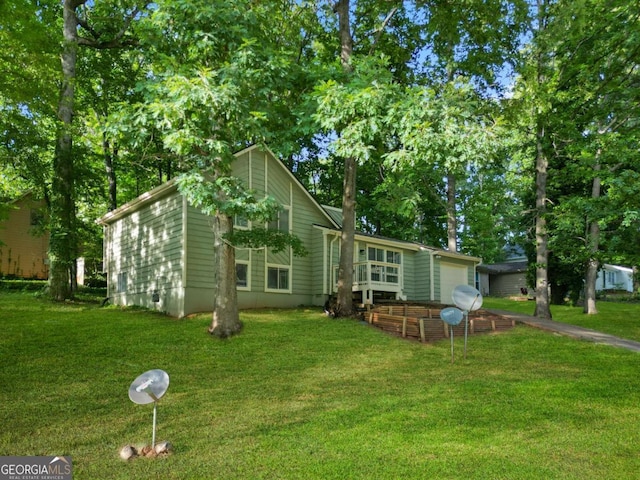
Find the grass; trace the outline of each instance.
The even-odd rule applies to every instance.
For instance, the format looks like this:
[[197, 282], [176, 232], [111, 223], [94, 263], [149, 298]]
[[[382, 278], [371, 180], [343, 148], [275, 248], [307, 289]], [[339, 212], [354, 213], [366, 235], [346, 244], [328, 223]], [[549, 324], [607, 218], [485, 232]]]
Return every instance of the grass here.
[[[582, 307], [573, 307], [569, 305], [551, 306], [553, 320], [560, 322], [581, 326], [631, 340], [640, 341], [640, 304], [636, 303], [626, 302], [598, 301], [596, 305], [599, 313], [595, 315], [584, 315]], [[483, 307], [506, 310], [533, 315], [535, 308], [535, 301], [514, 301], [506, 299], [488, 297], [483, 299]]]
[[[1, 293], [0, 298], [0, 455], [72, 455], [75, 479], [373, 479], [633, 479], [640, 468], [640, 383], [637, 353], [561, 337], [519, 325], [508, 333], [470, 337], [467, 359], [462, 359], [460, 342], [456, 346], [456, 362], [451, 365], [449, 342], [425, 345], [388, 336], [358, 321], [329, 319], [314, 309], [248, 311], [241, 314], [246, 327], [241, 335], [222, 342], [207, 336], [208, 314], [178, 321], [148, 311], [101, 308], [94, 304], [53, 304], [26, 293]], [[168, 371], [172, 383], [158, 407], [158, 440], [172, 441], [176, 453], [166, 458], [121, 461], [117, 455], [122, 445], [150, 443], [152, 406], [132, 404], [127, 395], [129, 385], [139, 374], [154, 367]]]

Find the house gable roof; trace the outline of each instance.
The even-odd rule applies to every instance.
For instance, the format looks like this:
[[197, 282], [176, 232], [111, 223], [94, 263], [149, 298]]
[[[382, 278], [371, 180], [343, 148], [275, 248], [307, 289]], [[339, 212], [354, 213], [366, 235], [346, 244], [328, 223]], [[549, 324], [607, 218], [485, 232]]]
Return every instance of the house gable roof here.
[[[97, 220], [98, 224], [105, 225], [109, 224], [127, 215], [136, 211], [146, 205], [153, 202], [162, 197], [173, 193], [177, 190], [176, 177], [126, 203], [114, 210], [109, 212]], [[264, 151], [274, 158], [283, 171], [299, 188], [317, 208], [320, 213], [327, 219], [329, 226], [339, 229], [341, 225], [334, 218], [311, 194], [306, 188], [274, 152], [265, 145], [260, 145], [254, 144], [235, 153], [234, 156], [237, 158], [256, 149]]]
[[[439, 248], [426, 245], [421, 243], [396, 239], [379, 235], [366, 233], [361, 231], [356, 231], [356, 240], [366, 240], [373, 243], [377, 242], [381, 244], [412, 250], [418, 250], [429, 251], [441, 256], [454, 259], [463, 259], [479, 263], [483, 262], [481, 258], [468, 255], [457, 252], [453, 252]], [[340, 226], [335, 234], [338, 234], [342, 225], [342, 209], [325, 205], [321, 205], [325, 210], [335, 221]]]
[[330, 214], [324, 206], [320, 204], [300, 181], [278, 156], [267, 146], [254, 144], [236, 153], [235, 156], [238, 157], [253, 150], [261, 150], [272, 156], [283, 171], [299, 188], [317, 208], [328, 221], [331, 226], [335, 228], [341, 228], [340, 223], [335, 221], [334, 216]]

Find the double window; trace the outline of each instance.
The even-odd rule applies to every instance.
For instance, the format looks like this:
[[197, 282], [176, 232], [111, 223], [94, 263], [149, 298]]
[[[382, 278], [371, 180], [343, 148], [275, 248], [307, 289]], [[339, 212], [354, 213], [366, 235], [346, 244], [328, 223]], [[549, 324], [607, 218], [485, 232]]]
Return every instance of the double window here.
[[[291, 292], [290, 265], [274, 264], [267, 264], [266, 281], [266, 291], [285, 293]], [[267, 228], [270, 230], [274, 230], [286, 233], [290, 233], [290, 217], [291, 211], [290, 207], [285, 207], [277, 213], [277, 217], [268, 223]], [[280, 262], [286, 262], [285, 257], [281, 257], [284, 253], [280, 253], [272, 258], [271, 261]]]
[[397, 251], [382, 249], [383, 248], [368, 247], [368, 260], [372, 261], [397, 264], [401, 264], [401, 252]]
[[[290, 268], [287, 266], [267, 266], [266, 290], [270, 291], [289, 292], [290, 290]], [[250, 269], [249, 262], [237, 261], [236, 264], [236, 286], [238, 290], [251, 290]]]
[[290, 209], [286, 207], [283, 210], [279, 211], [276, 218], [268, 223], [268, 230], [276, 230], [284, 232], [289, 232], [289, 228], [290, 224], [289, 219]]
[[[280, 258], [274, 257], [269, 260], [275, 263], [267, 264], [265, 283], [265, 291], [288, 293], [291, 291], [291, 276], [290, 266], [279, 264], [287, 262], [285, 258]], [[250, 260], [236, 260], [236, 288], [239, 290], [251, 290]], [[269, 221], [266, 226], [270, 230], [278, 231], [290, 233], [290, 217], [291, 211], [290, 207], [284, 207], [273, 220]], [[238, 216], [234, 216], [234, 228], [246, 229], [250, 227], [249, 223], [245, 218]]]
[[290, 272], [288, 267], [279, 267], [272, 266], [267, 268], [267, 289], [270, 290], [289, 291], [290, 287], [290, 280], [289, 276]]

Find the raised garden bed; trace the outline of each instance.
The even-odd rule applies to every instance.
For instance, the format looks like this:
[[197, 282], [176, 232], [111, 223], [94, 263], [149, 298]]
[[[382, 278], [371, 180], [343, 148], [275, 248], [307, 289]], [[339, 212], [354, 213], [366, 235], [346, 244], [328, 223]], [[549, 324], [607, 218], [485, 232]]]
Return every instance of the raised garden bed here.
[[[370, 324], [388, 333], [423, 342], [433, 342], [449, 338], [449, 325], [441, 320], [440, 313], [445, 306], [439, 305], [412, 305], [403, 304], [399, 305], [387, 305], [375, 307], [364, 314], [365, 320]], [[469, 313], [468, 335], [502, 331], [507, 330], [515, 326], [515, 321], [489, 312], [483, 309]], [[453, 328], [454, 336], [464, 335], [464, 319], [460, 324]]]

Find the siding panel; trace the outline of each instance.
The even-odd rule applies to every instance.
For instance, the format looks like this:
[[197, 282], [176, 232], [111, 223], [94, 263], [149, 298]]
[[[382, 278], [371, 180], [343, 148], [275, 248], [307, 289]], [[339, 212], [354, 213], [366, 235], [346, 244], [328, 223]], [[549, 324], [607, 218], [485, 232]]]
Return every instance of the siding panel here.
[[431, 296], [431, 254], [427, 251], [421, 251], [416, 253], [414, 257], [415, 259], [415, 290], [413, 294], [410, 298], [414, 298], [418, 301], [427, 302], [433, 300]]
[[[162, 296], [159, 303], [163, 303], [163, 297], [180, 297], [178, 292], [182, 287], [182, 199], [176, 192], [160, 199], [156, 202], [145, 206], [129, 215], [117, 220], [107, 228], [107, 262], [106, 266], [108, 277], [109, 295], [114, 303], [126, 305], [136, 304], [152, 308], [157, 307], [152, 300], [152, 292], [156, 291]], [[123, 275], [126, 275], [126, 291], [119, 291], [119, 287], [123, 287]]]

